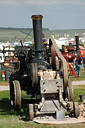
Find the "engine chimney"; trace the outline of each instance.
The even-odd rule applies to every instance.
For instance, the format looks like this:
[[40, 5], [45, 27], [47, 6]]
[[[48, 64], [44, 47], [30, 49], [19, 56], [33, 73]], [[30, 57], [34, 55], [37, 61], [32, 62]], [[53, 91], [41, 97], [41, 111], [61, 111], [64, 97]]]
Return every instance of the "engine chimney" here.
[[76, 47], [77, 52], [79, 49], [79, 36], [77, 34], [75, 37]]
[[35, 47], [35, 58], [38, 58], [36, 59], [41, 58], [43, 57], [42, 52], [43, 51], [42, 48], [42, 20], [43, 16], [41, 15], [32, 15], [31, 19], [32, 17], [33, 27], [34, 41], [35, 45], [34, 43]]

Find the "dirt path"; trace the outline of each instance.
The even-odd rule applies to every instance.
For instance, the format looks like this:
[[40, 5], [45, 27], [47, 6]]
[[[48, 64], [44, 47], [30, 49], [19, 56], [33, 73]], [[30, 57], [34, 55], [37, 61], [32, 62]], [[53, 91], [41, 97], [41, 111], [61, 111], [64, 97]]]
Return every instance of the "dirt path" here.
[[9, 90], [9, 86], [5, 85], [7, 86], [0, 86], [0, 91], [2, 91]]
[[[7, 82], [1, 82], [0, 85], [0, 91], [9, 90], [9, 83]], [[75, 85], [85, 85], [85, 80], [81, 80], [83, 81], [72, 81], [72, 85], [74, 86]]]
[[81, 80], [83, 81], [72, 81], [72, 85], [85, 85], [85, 80]]

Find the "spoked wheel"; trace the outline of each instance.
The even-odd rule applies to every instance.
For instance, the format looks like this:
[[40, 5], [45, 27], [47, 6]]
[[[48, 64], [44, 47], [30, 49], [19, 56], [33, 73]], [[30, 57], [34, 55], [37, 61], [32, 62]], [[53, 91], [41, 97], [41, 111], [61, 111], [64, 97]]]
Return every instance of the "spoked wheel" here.
[[79, 106], [78, 102], [74, 102], [74, 115], [76, 118], [79, 117], [80, 112], [79, 111]]
[[28, 103], [27, 108], [29, 115], [29, 120], [31, 120], [31, 122], [34, 118], [34, 109], [33, 104], [29, 104]]
[[11, 106], [12, 106], [14, 110], [20, 110], [21, 108], [21, 91], [20, 84], [18, 80], [13, 80], [15, 81], [11, 82], [10, 87], [10, 98]]
[[67, 86], [68, 94], [68, 101], [74, 101], [74, 96], [72, 83], [70, 79], [68, 79], [68, 88]]

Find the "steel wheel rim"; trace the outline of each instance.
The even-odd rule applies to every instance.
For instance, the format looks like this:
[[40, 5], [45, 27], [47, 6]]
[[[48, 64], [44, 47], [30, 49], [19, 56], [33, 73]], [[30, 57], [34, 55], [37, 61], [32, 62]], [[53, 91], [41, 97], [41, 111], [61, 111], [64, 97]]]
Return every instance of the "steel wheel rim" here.
[[10, 99], [12, 107], [16, 110], [20, 110], [21, 108], [21, 90], [19, 82], [20, 81], [14, 80], [10, 86]]
[[28, 108], [29, 106], [29, 119], [32, 120], [34, 119], [34, 113], [33, 104], [29, 104]]
[[74, 101], [74, 96], [72, 83], [70, 79], [68, 79], [68, 88], [67, 86], [68, 94], [68, 101]]

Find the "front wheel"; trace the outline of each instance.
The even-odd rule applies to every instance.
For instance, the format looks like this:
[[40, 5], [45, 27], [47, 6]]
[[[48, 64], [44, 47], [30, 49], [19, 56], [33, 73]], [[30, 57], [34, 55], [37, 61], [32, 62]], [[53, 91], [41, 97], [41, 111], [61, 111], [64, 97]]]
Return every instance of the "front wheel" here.
[[31, 120], [31, 122], [34, 118], [34, 109], [33, 104], [29, 104], [28, 103], [27, 108], [29, 115], [29, 120]]
[[79, 117], [80, 112], [79, 111], [79, 106], [78, 102], [74, 102], [74, 115], [76, 118]]
[[10, 85], [10, 100], [11, 106], [12, 106], [14, 110], [21, 110], [21, 91], [20, 84], [18, 80], [15, 80], [11, 82]]

